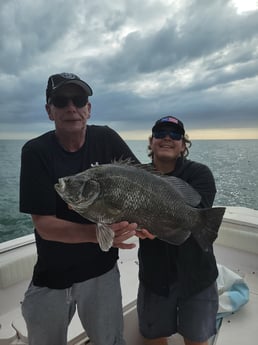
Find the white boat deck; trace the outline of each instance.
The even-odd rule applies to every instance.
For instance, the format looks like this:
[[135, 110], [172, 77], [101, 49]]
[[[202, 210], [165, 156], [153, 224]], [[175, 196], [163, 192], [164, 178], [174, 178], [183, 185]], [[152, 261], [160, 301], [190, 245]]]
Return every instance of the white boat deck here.
[[[243, 344], [252, 345], [257, 343], [258, 333], [258, 318], [257, 314], [258, 306], [258, 211], [243, 208], [229, 207], [227, 211], [215, 245], [215, 253], [218, 262], [236, 272], [243, 277], [250, 290], [250, 301], [235, 313], [224, 318], [216, 339], [211, 339], [210, 344], [217, 345], [238, 345]], [[18, 249], [6, 251], [6, 244], [0, 244], [0, 345], [18, 345], [27, 344], [27, 336], [26, 327], [20, 311], [20, 304], [29, 281], [35, 257], [35, 244], [28, 244]], [[135, 308], [138, 284], [138, 274], [137, 249], [120, 251], [119, 265], [121, 274], [121, 283], [122, 287], [125, 325], [125, 337], [128, 345], [142, 345], [142, 339], [138, 332], [136, 308]], [[90, 344], [89, 340], [82, 327], [77, 315], [73, 319], [69, 328], [68, 339], [68, 345], [75, 345]], [[183, 340], [178, 334], [169, 339], [169, 345], [183, 345]], [[17, 248], [17, 240], [10, 242], [11, 247]], [[29, 243], [33, 236], [28, 235], [25, 240]]]

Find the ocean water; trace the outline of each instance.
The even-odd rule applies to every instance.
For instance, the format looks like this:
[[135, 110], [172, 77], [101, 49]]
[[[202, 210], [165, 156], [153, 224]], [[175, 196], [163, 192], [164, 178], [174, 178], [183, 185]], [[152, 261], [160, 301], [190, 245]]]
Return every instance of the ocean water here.
[[[189, 158], [208, 165], [211, 169], [214, 175], [217, 187], [217, 193], [214, 205], [235, 206], [239, 206], [251, 208], [258, 210], [258, 182], [257, 174], [258, 168], [258, 140], [194, 140], [190, 152]], [[25, 141], [19, 140], [0, 140], [0, 160], [1, 164], [0, 171], [0, 242], [4, 241], [32, 233], [33, 231], [31, 220], [29, 215], [19, 213], [19, 182], [20, 158], [21, 148]], [[141, 162], [145, 163], [149, 162], [147, 147], [147, 141], [139, 141], [126, 141]]]

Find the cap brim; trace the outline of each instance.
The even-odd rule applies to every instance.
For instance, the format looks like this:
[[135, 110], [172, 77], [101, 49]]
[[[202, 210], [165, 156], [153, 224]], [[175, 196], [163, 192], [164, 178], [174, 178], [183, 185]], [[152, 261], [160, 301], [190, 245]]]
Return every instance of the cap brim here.
[[75, 84], [83, 88], [86, 92], [88, 96], [92, 96], [93, 92], [90, 86], [84, 82], [80, 80], [72, 80], [65, 82], [57, 88], [59, 89], [61, 86], [69, 84]]
[[60, 88], [61, 88], [65, 85], [70, 84], [74, 84], [79, 86], [86, 92], [87, 96], [92, 96], [93, 92], [91, 88], [88, 84], [83, 81], [79, 80], [69, 80], [62, 82], [53, 90], [52, 90], [51, 94], [48, 95], [48, 99], [49, 98], [57, 92], [58, 92]]
[[184, 129], [180, 126], [177, 125], [177, 124], [169, 122], [165, 122], [167, 123], [160, 123], [155, 125], [152, 129], [152, 131], [171, 129], [174, 129], [176, 132], [181, 134], [184, 135], [185, 133]]

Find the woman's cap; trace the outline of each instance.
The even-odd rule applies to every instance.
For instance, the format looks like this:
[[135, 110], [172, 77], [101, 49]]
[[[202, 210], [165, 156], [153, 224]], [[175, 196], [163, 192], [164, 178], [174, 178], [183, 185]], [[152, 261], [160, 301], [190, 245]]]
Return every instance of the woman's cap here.
[[152, 132], [162, 129], [170, 127], [174, 129], [177, 132], [183, 135], [185, 134], [185, 131], [183, 123], [178, 119], [176, 117], [170, 116], [165, 116], [156, 121], [156, 122], [152, 129]]

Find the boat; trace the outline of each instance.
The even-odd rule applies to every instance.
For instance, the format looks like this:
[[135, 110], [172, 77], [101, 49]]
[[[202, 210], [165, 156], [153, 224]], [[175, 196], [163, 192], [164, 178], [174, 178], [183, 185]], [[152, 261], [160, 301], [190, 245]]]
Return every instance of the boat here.
[[[242, 296], [247, 299], [235, 310], [224, 311], [218, 318], [218, 330], [216, 335], [209, 340], [209, 345], [226, 345], [230, 344], [239, 345], [244, 343], [252, 345], [257, 342], [258, 334], [258, 226], [258, 211], [247, 208], [229, 206], [226, 210], [217, 238], [214, 244], [214, 251], [219, 267], [221, 268], [219, 278], [224, 282], [226, 277], [221, 277], [222, 272], [229, 272], [239, 278], [248, 293]], [[0, 243], [0, 345], [27, 345], [27, 335], [26, 326], [21, 313], [20, 305], [25, 291], [30, 281], [34, 264], [36, 260], [36, 252], [34, 234]], [[118, 263], [120, 270], [123, 302], [124, 322], [125, 327], [124, 332], [127, 345], [142, 345], [143, 342], [138, 330], [136, 304], [138, 281], [137, 245], [134, 250], [120, 250], [120, 257]], [[81, 325], [76, 313], [68, 329], [68, 345], [74, 345], [91, 344], [90, 340]], [[169, 345], [184, 345], [182, 337], [177, 334], [169, 338]]]

